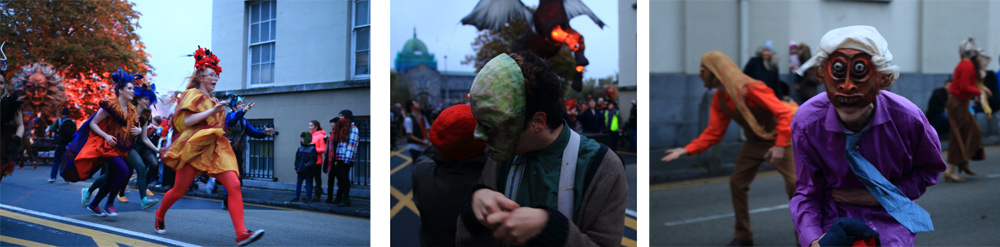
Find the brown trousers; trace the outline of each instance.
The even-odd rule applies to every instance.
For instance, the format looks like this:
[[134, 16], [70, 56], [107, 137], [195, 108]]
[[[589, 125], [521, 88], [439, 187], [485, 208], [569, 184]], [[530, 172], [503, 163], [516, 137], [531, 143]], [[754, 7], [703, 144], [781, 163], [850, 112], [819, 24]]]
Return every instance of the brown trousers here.
[[949, 140], [947, 155], [947, 163], [951, 165], [963, 165], [967, 163], [972, 159], [979, 160], [985, 158], [983, 147], [981, 130], [975, 118], [969, 110], [969, 101], [959, 99], [953, 95], [949, 95], [945, 108], [950, 125]]
[[[736, 221], [735, 228], [734, 238], [741, 240], [752, 240], [753, 236], [750, 224], [750, 218], [748, 204], [748, 196], [749, 186], [756, 176], [760, 167], [761, 163], [765, 162], [764, 157], [769, 149], [774, 146], [774, 141], [761, 140], [754, 137], [748, 137], [742, 148], [735, 166], [734, 171], [730, 179], [730, 185], [732, 201]], [[784, 160], [778, 164], [771, 164], [783, 177], [787, 194], [790, 199], [795, 189], [795, 184], [796, 178], [792, 144], [790, 143], [785, 149]]]

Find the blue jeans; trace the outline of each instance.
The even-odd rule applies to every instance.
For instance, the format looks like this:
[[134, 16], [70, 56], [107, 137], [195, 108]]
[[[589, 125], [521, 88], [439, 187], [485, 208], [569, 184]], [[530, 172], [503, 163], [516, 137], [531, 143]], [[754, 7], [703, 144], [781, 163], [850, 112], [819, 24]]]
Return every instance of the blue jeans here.
[[317, 175], [313, 172], [319, 167], [316, 164], [307, 168], [306, 167], [307, 171], [297, 175], [296, 189], [295, 194], [295, 198], [299, 198], [301, 191], [303, 182], [305, 182], [306, 194], [306, 198], [312, 198], [314, 178]]
[[66, 149], [66, 145], [57, 145], [53, 159], [53, 164], [51, 169], [50, 178], [52, 179], [56, 179], [56, 177], [60, 172], [60, 163]]

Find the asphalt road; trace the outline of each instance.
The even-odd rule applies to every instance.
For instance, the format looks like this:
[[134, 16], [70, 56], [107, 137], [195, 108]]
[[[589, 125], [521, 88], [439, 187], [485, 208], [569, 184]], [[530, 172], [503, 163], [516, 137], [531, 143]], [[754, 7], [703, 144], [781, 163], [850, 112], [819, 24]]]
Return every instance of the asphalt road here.
[[[978, 176], [961, 175], [969, 180], [965, 183], [948, 183], [941, 179], [937, 185], [929, 187], [924, 195], [916, 202], [931, 214], [935, 228], [934, 232], [917, 234], [916, 246], [997, 246], [1000, 240], [1000, 213], [997, 209], [1000, 202], [1000, 147], [987, 147], [987, 160], [971, 163], [971, 170], [978, 172]], [[734, 221], [727, 176], [651, 186], [650, 203], [650, 242], [652, 246], [724, 246], [732, 239]], [[756, 246], [796, 246], [793, 226], [788, 208], [788, 199], [782, 188], [781, 176], [772, 171], [759, 174], [749, 190], [749, 207], [751, 211], [751, 226], [754, 232], [754, 241]]]
[[[220, 209], [220, 201], [188, 197], [178, 200], [166, 215], [167, 234], [157, 236], [153, 228], [155, 211], [160, 205], [144, 210], [138, 205], [138, 192], [133, 190], [126, 193], [130, 203], [115, 202], [118, 217], [95, 217], [82, 206], [80, 199], [80, 189], [90, 186], [92, 180], [75, 183], [67, 183], [60, 180], [54, 183], [47, 183], [49, 166], [42, 166], [35, 171], [29, 166], [22, 170], [16, 170], [12, 177], [5, 177], [0, 187], [0, 246], [105, 246], [115, 243], [125, 246], [235, 246], [235, 235], [228, 211]], [[361, 246], [370, 244], [370, 223], [367, 219], [258, 205], [245, 204], [245, 225], [251, 230], [262, 229], [266, 231], [264, 237], [250, 246]], [[158, 193], [154, 197], [161, 200], [163, 195]]]

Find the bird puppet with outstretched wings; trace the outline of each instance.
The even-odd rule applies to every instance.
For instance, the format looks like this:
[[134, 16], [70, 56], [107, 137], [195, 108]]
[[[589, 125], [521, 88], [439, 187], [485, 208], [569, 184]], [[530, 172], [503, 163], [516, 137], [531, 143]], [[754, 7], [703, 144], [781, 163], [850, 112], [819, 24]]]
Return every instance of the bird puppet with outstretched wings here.
[[583, 36], [570, 27], [569, 20], [577, 16], [586, 15], [592, 19], [599, 27], [603, 28], [605, 24], [580, 0], [540, 0], [539, 5], [534, 13], [519, 0], [480, 0], [471, 13], [461, 20], [463, 24], [476, 26], [479, 31], [486, 29], [500, 31], [510, 20], [521, 19], [532, 23], [531, 27], [533, 32], [522, 35], [515, 44], [514, 50], [530, 50], [541, 57], [550, 58], [556, 55], [564, 43], [574, 52], [577, 73], [572, 86], [575, 90], [580, 91], [582, 87], [582, 76], [583, 68], [590, 63], [584, 55], [585, 46]]

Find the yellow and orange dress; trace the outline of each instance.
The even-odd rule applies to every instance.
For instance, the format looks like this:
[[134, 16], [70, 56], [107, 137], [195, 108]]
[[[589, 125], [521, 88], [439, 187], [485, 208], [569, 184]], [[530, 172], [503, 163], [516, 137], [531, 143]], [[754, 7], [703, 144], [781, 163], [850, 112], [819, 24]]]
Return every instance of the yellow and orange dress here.
[[184, 126], [184, 119], [194, 114], [211, 110], [219, 102], [212, 97], [193, 87], [182, 93], [176, 110], [173, 115], [174, 138], [171, 145], [162, 157], [162, 161], [168, 166], [178, 171], [187, 166], [191, 166], [197, 170], [213, 175], [231, 171], [239, 173], [236, 158], [227, 138], [225, 137], [223, 128], [225, 119], [225, 113], [220, 111], [212, 114], [204, 120], [189, 127]]
[[117, 145], [113, 146], [107, 143], [105, 139], [95, 133], [91, 133], [83, 147], [73, 160], [81, 180], [88, 179], [96, 170], [100, 165], [104, 164], [107, 158], [116, 157], [127, 157], [128, 152], [136, 140], [135, 136], [130, 133], [131, 128], [137, 126], [139, 120], [135, 106], [131, 104], [127, 104], [127, 112], [122, 109], [117, 97], [109, 97], [99, 102], [99, 106], [109, 115], [98, 123], [98, 127], [106, 133], [116, 138]]

